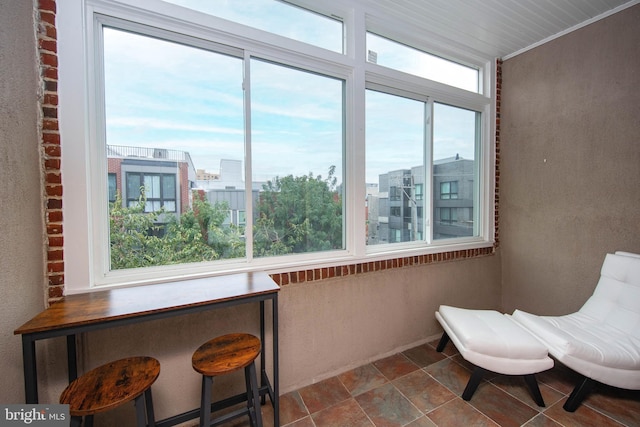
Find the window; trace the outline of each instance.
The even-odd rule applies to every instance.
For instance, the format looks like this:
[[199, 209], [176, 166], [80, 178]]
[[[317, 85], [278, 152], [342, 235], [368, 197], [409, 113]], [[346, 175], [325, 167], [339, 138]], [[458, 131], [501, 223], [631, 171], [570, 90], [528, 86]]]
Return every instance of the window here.
[[445, 200], [454, 199], [458, 199], [458, 181], [447, 181], [440, 183], [440, 199]]
[[165, 0], [173, 3], [202, 12], [263, 30], [289, 38], [341, 53], [343, 52], [343, 27], [342, 22], [336, 19], [295, 6], [282, 1], [266, 0], [239, 1], [201, 0]]
[[423, 200], [423, 184], [419, 183], [421, 184], [415, 184], [415, 198], [417, 201], [422, 200]]
[[441, 223], [446, 224], [451, 224], [455, 222], [457, 222], [457, 216], [458, 218], [457, 212], [459, 211], [455, 208], [440, 208], [440, 219]]
[[109, 203], [113, 203], [116, 201], [117, 191], [117, 175], [114, 173], [109, 173], [108, 176], [108, 197]]
[[432, 80], [450, 85], [473, 92], [479, 92], [479, 74], [478, 70], [399, 43], [369, 32], [366, 39], [367, 45], [367, 61]]
[[[288, 2], [259, 0], [253, 14], [230, 8], [248, 8], [250, 2], [197, 2], [193, 0], [148, 0], [126, 5], [117, 0], [83, 1], [59, 4], [60, 91], [79, 95], [62, 99], [60, 124], [65, 135], [63, 173], [65, 188], [65, 234], [72, 266], [65, 274], [70, 292], [100, 285], [140, 284], [174, 277], [197, 276], [262, 269], [288, 271], [329, 262], [343, 264], [492, 245], [491, 160], [490, 125], [493, 105], [488, 84], [479, 78], [481, 71], [491, 71], [491, 62], [466, 53], [459, 61], [444, 59], [418, 44], [414, 46], [376, 35], [397, 30], [397, 23], [354, 0], [321, 2], [313, 12]], [[375, 65], [363, 52], [348, 51], [367, 42], [367, 49], [378, 54]], [[450, 81], [435, 72], [442, 66], [446, 74], [457, 77]], [[411, 70], [397, 66], [396, 61], [413, 63]], [[374, 16], [376, 33], [368, 29]]]
[[161, 210], [168, 212], [176, 212], [176, 187], [175, 183], [176, 179], [175, 175], [135, 173], [128, 172], [126, 175], [126, 206], [133, 207], [141, 203], [144, 205], [144, 212], [157, 212]]

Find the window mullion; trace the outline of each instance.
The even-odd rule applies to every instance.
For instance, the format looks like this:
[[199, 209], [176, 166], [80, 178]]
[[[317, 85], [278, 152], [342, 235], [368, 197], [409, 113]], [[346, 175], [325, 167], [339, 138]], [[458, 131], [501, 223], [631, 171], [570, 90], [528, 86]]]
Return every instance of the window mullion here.
[[254, 235], [253, 230], [254, 225], [253, 204], [253, 170], [251, 142], [252, 142], [251, 121], [251, 54], [245, 50], [243, 62], [243, 70], [244, 74], [243, 79], [244, 111], [244, 118], [245, 162], [245, 173], [244, 177], [245, 181], [245, 201], [246, 205], [245, 243], [246, 259], [250, 262], [253, 258]]
[[435, 195], [433, 189], [433, 101], [428, 98], [425, 104], [424, 131], [425, 144], [424, 155], [424, 179], [425, 185], [423, 190], [424, 194], [425, 206], [423, 209], [424, 221], [424, 238], [427, 244], [431, 244], [433, 241], [434, 215], [434, 199]]

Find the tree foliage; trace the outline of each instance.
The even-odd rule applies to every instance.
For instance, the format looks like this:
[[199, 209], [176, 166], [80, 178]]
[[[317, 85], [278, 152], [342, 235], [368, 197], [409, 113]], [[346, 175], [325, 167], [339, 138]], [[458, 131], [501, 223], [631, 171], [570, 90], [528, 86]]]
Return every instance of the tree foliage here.
[[336, 189], [335, 166], [331, 166], [326, 180], [319, 175], [315, 177], [311, 174], [296, 177], [289, 175], [282, 178], [278, 177], [264, 184], [257, 210], [258, 218], [254, 227], [254, 256], [281, 255], [291, 253], [301, 253], [330, 250], [342, 248], [342, 200]]
[[[244, 230], [232, 224], [225, 224], [230, 206], [225, 202], [210, 203], [204, 198], [194, 196], [192, 208], [178, 216], [164, 211], [145, 212], [146, 198], [142, 187], [141, 196], [134, 206], [124, 207], [119, 193], [110, 207], [111, 270], [218, 260], [245, 256]], [[256, 208], [256, 220], [253, 227], [254, 245], [254, 256], [258, 257], [329, 250], [342, 248], [342, 200], [336, 189], [335, 167], [331, 166], [327, 179], [312, 174], [296, 177], [291, 175], [269, 181], [265, 184]]]
[[[226, 203], [218, 203], [211, 205], [207, 200], [194, 199], [193, 208], [180, 216], [179, 220], [173, 215], [163, 211], [145, 212], [145, 198], [143, 190], [136, 206], [123, 207], [119, 193], [110, 207], [111, 269], [121, 269], [206, 261], [244, 256], [245, 252], [244, 244], [239, 229], [233, 225], [223, 226], [229, 207]], [[168, 218], [168, 222], [159, 222], [162, 217]]]

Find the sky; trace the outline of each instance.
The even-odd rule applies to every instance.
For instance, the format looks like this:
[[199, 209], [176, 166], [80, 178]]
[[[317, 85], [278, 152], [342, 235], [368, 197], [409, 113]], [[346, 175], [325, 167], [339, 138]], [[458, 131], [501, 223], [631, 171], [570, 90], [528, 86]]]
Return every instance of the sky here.
[[[243, 61], [239, 58], [112, 29], [104, 28], [106, 128], [107, 144], [180, 150], [189, 152], [196, 168], [218, 173], [221, 159], [244, 160]], [[253, 181], [265, 181], [278, 176], [311, 174], [325, 178], [330, 167], [336, 166], [338, 183], [341, 179], [343, 126], [342, 98], [343, 81], [254, 59], [251, 63], [251, 128]], [[367, 182], [377, 183], [378, 173], [421, 165], [422, 157], [424, 103], [369, 91], [366, 106]], [[265, 22], [277, 25], [274, 31], [286, 36], [335, 49], [340, 49], [341, 32], [335, 21], [271, 0], [217, 1], [171, 0], [177, 3], [261, 28]], [[434, 160], [458, 155], [469, 159], [474, 157], [475, 119], [477, 113], [436, 103], [434, 110]], [[369, 37], [368, 48], [377, 51], [379, 64], [435, 79], [469, 82], [469, 70], [431, 56], [417, 55], [413, 50], [376, 37]]]

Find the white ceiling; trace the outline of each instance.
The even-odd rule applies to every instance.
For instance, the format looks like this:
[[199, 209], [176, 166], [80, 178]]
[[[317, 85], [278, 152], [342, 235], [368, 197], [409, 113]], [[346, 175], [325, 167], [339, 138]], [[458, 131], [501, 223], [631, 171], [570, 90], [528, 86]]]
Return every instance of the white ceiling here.
[[409, 23], [473, 49], [484, 56], [506, 58], [541, 44], [558, 36], [633, 5], [640, 3], [640, 0], [365, 0], [366, 4], [383, 14]]

